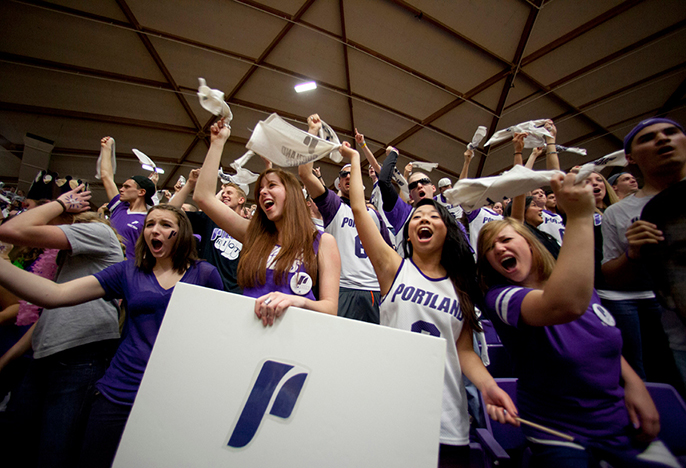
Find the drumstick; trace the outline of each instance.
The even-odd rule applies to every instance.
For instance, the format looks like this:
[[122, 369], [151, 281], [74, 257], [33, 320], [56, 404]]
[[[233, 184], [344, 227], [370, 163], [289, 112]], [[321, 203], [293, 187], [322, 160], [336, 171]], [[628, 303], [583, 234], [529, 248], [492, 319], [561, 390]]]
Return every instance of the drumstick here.
[[[573, 442], [575, 439], [571, 436], [538, 424], [515, 416], [514, 419], [519, 422], [530, 426], [552, 435], [554, 435], [568, 441]], [[507, 410], [504, 410], [504, 413], [507, 414]]]
[[574, 441], [574, 437], [546, 427], [523, 419], [518, 417], [514, 417], [519, 422], [528, 425], [542, 431], [561, 438], [568, 441], [572, 442]]

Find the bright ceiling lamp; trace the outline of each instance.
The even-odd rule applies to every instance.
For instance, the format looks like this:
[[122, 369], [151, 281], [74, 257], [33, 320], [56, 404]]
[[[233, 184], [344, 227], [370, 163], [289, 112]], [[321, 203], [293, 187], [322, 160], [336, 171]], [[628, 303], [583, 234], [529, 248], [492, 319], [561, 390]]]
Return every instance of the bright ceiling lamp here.
[[297, 93], [300, 93], [316, 89], [318, 87], [317, 86], [316, 82], [312, 81], [313, 82], [308, 82], [298, 85], [297, 84], [294, 88]]
[[143, 169], [161, 174], [165, 171], [161, 168], [156, 166], [154, 162], [144, 153], [134, 148], [132, 150], [139, 160]]

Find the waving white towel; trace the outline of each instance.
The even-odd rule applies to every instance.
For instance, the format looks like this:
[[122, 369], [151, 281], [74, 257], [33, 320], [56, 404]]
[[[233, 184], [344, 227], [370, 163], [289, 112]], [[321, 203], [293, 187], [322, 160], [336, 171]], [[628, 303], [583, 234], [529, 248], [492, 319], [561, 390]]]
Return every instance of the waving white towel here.
[[258, 122], [246, 147], [277, 165], [283, 167], [293, 167], [315, 161], [329, 155], [335, 161], [336, 155], [331, 154], [337, 151], [342, 145], [310, 134], [291, 125], [274, 113], [267, 118], [267, 120]]
[[515, 133], [527, 132], [529, 135], [524, 139], [524, 148], [534, 148], [546, 145], [545, 136], [552, 137], [552, 135], [543, 127], [547, 119], [538, 119], [540, 120], [527, 121], [496, 132], [487, 142], [484, 146], [487, 146], [511, 139]]
[[446, 190], [443, 195], [453, 205], [461, 205], [466, 211], [472, 211], [488, 204], [487, 198], [496, 201], [502, 200], [504, 196], [514, 197], [545, 185], [549, 185], [551, 178], [556, 174], [564, 174], [560, 171], [534, 171], [523, 166], [518, 165], [500, 175], [475, 179], [462, 179], [457, 182], [452, 189]]

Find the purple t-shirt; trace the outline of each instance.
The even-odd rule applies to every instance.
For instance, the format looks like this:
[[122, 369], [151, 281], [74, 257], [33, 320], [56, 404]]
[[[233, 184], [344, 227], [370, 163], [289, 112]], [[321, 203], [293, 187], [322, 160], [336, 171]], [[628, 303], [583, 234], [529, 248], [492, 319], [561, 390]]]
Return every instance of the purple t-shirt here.
[[[274, 266], [276, 261], [276, 257], [280, 250], [281, 246], [277, 245], [273, 249], [267, 261], [266, 280], [265, 284], [244, 288], [243, 293], [246, 297], [258, 298], [271, 292], [280, 292], [290, 295], [301, 295], [313, 301], [317, 300], [313, 291], [313, 279], [306, 272], [304, 266], [301, 262], [297, 261], [290, 269], [287, 274], [287, 279], [283, 283], [277, 285], [274, 277]], [[319, 244], [322, 234], [318, 231], [314, 244], [315, 255], [318, 255]]]
[[[121, 343], [110, 365], [102, 379], [97, 382], [96, 387], [106, 398], [112, 402], [129, 406], [133, 404], [137, 392], [174, 288], [166, 290], [161, 287], [153, 273], [146, 273], [135, 267], [135, 260], [131, 259], [111, 266], [93, 275], [98, 279], [105, 292], [105, 299], [123, 298], [126, 304], [126, 324]], [[180, 281], [186, 283], [222, 290], [223, 285], [217, 269], [205, 261], [199, 261], [187, 270]]]
[[145, 218], [147, 214], [146, 212], [129, 212], [129, 203], [120, 201], [120, 195], [118, 194], [109, 202], [108, 207], [110, 210], [110, 221], [112, 225], [123, 238], [126, 249], [126, 259], [135, 258], [135, 246], [138, 239], [143, 230]]
[[[623, 446], [629, 441], [625, 431], [630, 422], [624, 400], [624, 389], [620, 386], [622, 341], [620, 331], [616, 328], [614, 319], [602, 305], [594, 290], [588, 310], [579, 318], [570, 323], [541, 327], [529, 326], [520, 320], [522, 300], [532, 289], [510, 285], [492, 287], [486, 295], [486, 314], [493, 323], [503, 344], [511, 354], [518, 379], [517, 396], [518, 409], [522, 417], [572, 435], [584, 445]], [[544, 440], [560, 440], [523, 424], [522, 429], [526, 436]]]

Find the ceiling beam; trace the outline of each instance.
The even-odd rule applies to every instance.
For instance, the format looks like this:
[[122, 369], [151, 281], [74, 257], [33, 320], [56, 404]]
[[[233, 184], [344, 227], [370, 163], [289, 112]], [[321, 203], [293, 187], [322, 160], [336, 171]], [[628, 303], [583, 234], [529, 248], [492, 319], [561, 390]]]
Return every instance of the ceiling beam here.
[[[349, 96], [352, 95], [348, 49], [349, 48], [344, 45], [343, 48], [344, 64], [346, 84], [346, 90]], [[347, 35], [345, 19], [345, 14], [343, 0], [339, 0], [339, 9], [341, 29], [341, 33], [344, 44], [345, 43], [347, 42]], [[354, 117], [353, 105], [353, 101], [351, 97], [349, 97], [347, 101], [348, 101], [349, 114], [351, 129], [355, 130], [356, 128]]]
[[[550, 84], [550, 88], [554, 91], [579, 77], [590, 74], [612, 62], [619, 60], [623, 57], [634, 52], [640, 48], [645, 47], [670, 35], [686, 27], [686, 20], [682, 20], [674, 24], [623, 48], [620, 50], [601, 58], [586, 66]], [[524, 97], [508, 106], [505, 110], [517, 106], [533, 97], [538, 96], [541, 92], [536, 92]]]
[[163, 130], [187, 134], [197, 134], [197, 130], [193, 128], [159, 122], [157, 122], [98, 114], [37, 106], [11, 103], [0, 101], [0, 110], [4, 111], [24, 113], [30, 114], [92, 121], [113, 124]]
[[[541, 0], [536, 0], [536, 3], [531, 5], [530, 10], [516, 49], [513, 61], [517, 65], [513, 73], [507, 75], [496, 109], [495, 115], [493, 118], [487, 134], [492, 135], [495, 131], [499, 122], [506, 102], [513, 85], [516, 75], [519, 69], [523, 54], [532, 32], [540, 10]], [[479, 162], [476, 173], [476, 178], [481, 177], [487, 156], [492, 148], [488, 147], [486, 151], [480, 155]]]
[[521, 62], [521, 68], [548, 54], [556, 49], [588, 32], [598, 26], [612, 19], [646, 0], [627, 0], [597, 16], [566, 34], [551, 42], [523, 58]]

